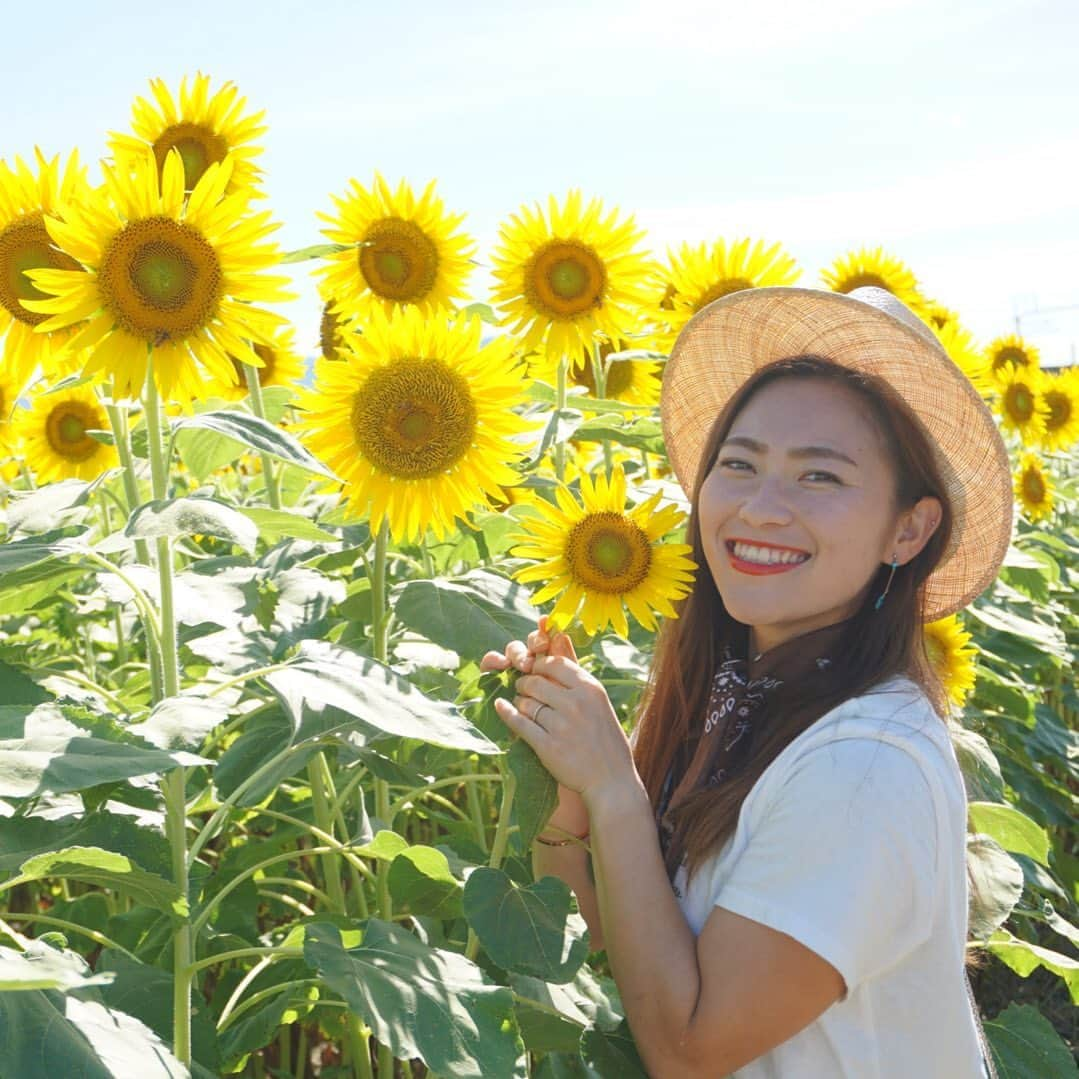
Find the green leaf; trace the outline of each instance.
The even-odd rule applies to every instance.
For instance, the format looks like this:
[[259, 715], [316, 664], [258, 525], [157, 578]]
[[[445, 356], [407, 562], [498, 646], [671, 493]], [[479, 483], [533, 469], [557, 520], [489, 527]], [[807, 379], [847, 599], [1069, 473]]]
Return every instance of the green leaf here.
[[1079, 960], [1022, 939], [1003, 929], [997, 929], [989, 939], [987, 948], [1020, 976], [1027, 977], [1036, 969], [1042, 966], [1058, 974], [1066, 983], [1073, 1004], [1079, 1005]]
[[643, 416], [629, 422], [620, 421], [614, 416], [602, 416], [588, 419], [578, 427], [573, 437], [578, 441], [601, 441], [606, 440], [636, 449], [659, 454], [665, 453], [661, 427], [658, 417], [650, 416]]
[[80, 881], [119, 891], [130, 896], [139, 904], [160, 911], [185, 916], [188, 912], [188, 906], [175, 883], [139, 868], [124, 855], [92, 847], [76, 847], [34, 856], [20, 866], [19, 876], [24, 880], [40, 880], [48, 878], [61, 878]]
[[571, 891], [563, 881], [549, 876], [525, 887], [518, 886], [504, 871], [481, 866], [469, 875], [464, 892], [464, 910], [466, 918], [493, 962], [504, 969], [534, 976], [548, 982], [563, 983], [571, 981], [588, 955], [588, 935], [579, 916], [571, 920]]
[[518, 838], [522, 848], [527, 851], [531, 846], [535, 838], [543, 829], [558, 803], [558, 783], [542, 763], [532, 748], [521, 739], [517, 739], [511, 746], [507, 754], [507, 763], [516, 778], [516, 787], [513, 809], [519, 829]]
[[608, 1030], [616, 1029], [624, 1016], [595, 973], [586, 965], [580, 968], [572, 982], [564, 984], [553, 984], [525, 975], [509, 974], [509, 982], [514, 990], [518, 1021], [527, 1048], [539, 1052], [567, 1052], [577, 1056], [581, 1034], [589, 1025]]
[[982, 802], [971, 802], [968, 807], [971, 830], [992, 836], [1005, 850], [1024, 854], [1047, 866], [1050, 843], [1048, 834], [1031, 819], [1011, 805]]
[[288, 264], [320, 258], [325, 258], [348, 249], [356, 245], [334, 243], [322, 243], [285, 253], [279, 260], [279, 264]]
[[429, 846], [414, 845], [399, 853], [390, 864], [388, 882], [395, 904], [399, 904], [409, 913], [447, 919], [457, 918], [462, 916], [462, 885], [452, 874], [445, 854]]
[[256, 416], [233, 410], [222, 410], [181, 417], [170, 422], [175, 432], [194, 429], [207, 429], [229, 438], [259, 452], [264, 452], [287, 463], [320, 475], [337, 482], [344, 482], [315, 457], [293, 436], [282, 429]]
[[155, 500], [139, 506], [133, 511], [124, 530], [124, 534], [136, 538], [173, 537], [203, 534], [225, 539], [245, 550], [249, 555], [255, 552], [259, 530], [247, 516], [225, 502], [207, 497], [183, 497], [169, 500]]
[[1000, 607], [988, 602], [980, 602], [966, 607], [966, 612], [985, 625], [999, 631], [1034, 643], [1047, 652], [1067, 662], [1071, 660], [1063, 634], [1058, 628], [1025, 618], [1011, 609]]
[[1008, 918], [1021, 897], [1023, 886], [1023, 874], [1021, 868], [993, 838], [983, 835], [967, 836], [967, 855], [970, 872], [970, 933], [979, 939], [985, 939]]
[[12, 491], [6, 514], [7, 524], [11, 532], [42, 533], [61, 525], [80, 524], [89, 512], [88, 502], [90, 497], [100, 485], [116, 474], [118, 470], [107, 470], [91, 482], [70, 478], [57, 481], [30, 491]]
[[616, 1076], [620, 1079], [648, 1079], [648, 1074], [638, 1053], [627, 1022], [623, 1022], [615, 1031], [607, 1031], [593, 1028], [585, 1032], [581, 1040], [580, 1055], [593, 1074], [599, 1076]]
[[58, 950], [40, 941], [29, 940], [23, 953], [0, 944], [0, 993], [53, 989], [65, 990], [96, 985], [106, 985], [112, 980], [110, 975], [93, 972], [78, 953], [66, 950]]
[[538, 611], [530, 604], [528, 589], [506, 578], [486, 570], [475, 570], [459, 578], [409, 581], [391, 590], [391, 602], [396, 618], [409, 628], [441, 646], [453, 650], [463, 657], [481, 658], [487, 650], [503, 651], [509, 640], [524, 640], [537, 625]]
[[171, 750], [199, 746], [211, 731], [229, 718], [230, 709], [223, 697], [210, 697], [194, 693], [167, 697], [154, 706], [147, 719], [132, 727], [133, 731], [161, 750]]
[[[302, 720], [305, 704], [329, 705], [373, 728], [389, 734], [418, 739], [437, 745], [489, 755], [498, 753], [498, 747], [467, 721], [454, 704], [429, 698], [392, 670], [374, 660], [328, 642], [308, 639], [300, 642], [297, 655], [286, 669], [268, 674], [266, 680], [276, 692], [298, 728]], [[342, 730], [349, 725], [342, 721]]]
[[0, 700], [8, 707], [27, 705], [36, 706], [50, 699], [48, 693], [20, 671], [0, 661]]
[[983, 1024], [996, 1070], [1001, 1079], [1074, 1079], [1079, 1073], [1069, 1047], [1060, 1037], [1050, 1022], [1033, 1006], [1012, 1003], [992, 1020], [985, 1020]]
[[257, 507], [244, 507], [239, 509], [240, 513], [256, 525], [259, 537], [270, 547], [283, 538], [295, 538], [313, 542], [339, 543], [339, 537], [318, 527], [309, 518], [288, 511]]
[[7, 541], [0, 545], [0, 579], [10, 588], [9, 575], [21, 569], [62, 556], [70, 555], [79, 546], [75, 539], [84, 535], [86, 530], [78, 526], [68, 526], [44, 534], [31, 536], [21, 540]]
[[448, 1079], [472, 1079], [479, 1075], [525, 1077], [525, 1060], [514, 1020], [512, 991], [505, 987], [491, 984], [477, 966], [458, 953], [429, 947], [402, 928], [372, 919], [365, 922], [362, 944], [346, 950], [338, 928], [319, 922], [307, 926], [303, 956], [328, 987], [342, 996], [355, 1014], [371, 1026], [377, 1039], [390, 1047], [396, 1058], [420, 1057], [429, 1069]]
[[500, 325], [502, 321], [492, 307], [488, 304], [480, 302], [476, 302], [467, 305], [461, 308], [461, 313], [469, 317], [477, 317], [482, 321], [487, 324], [496, 326]]

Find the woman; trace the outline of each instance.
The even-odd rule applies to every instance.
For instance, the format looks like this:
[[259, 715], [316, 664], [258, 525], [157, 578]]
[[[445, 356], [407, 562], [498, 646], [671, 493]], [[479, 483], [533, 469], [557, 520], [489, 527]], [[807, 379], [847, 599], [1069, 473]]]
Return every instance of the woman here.
[[664, 623], [631, 744], [601, 684], [579, 666], [568, 638], [539, 631], [483, 658], [484, 670], [518, 668], [515, 699], [495, 702], [503, 722], [531, 745], [560, 784], [560, 802], [533, 854], [535, 873], [558, 875], [574, 889], [596, 948], [604, 946], [641, 1056], [651, 1076], [803, 1079], [982, 1076], [987, 1069], [964, 965], [967, 925], [966, 796], [944, 719], [944, 698], [926, 660], [920, 625], [963, 608], [995, 578], [1013, 527], [1011, 479], [1006, 450], [987, 408], [920, 321], [886, 291], [867, 287], [846, 295], [796, 288], [762, 288], [729, 295], [705, 307], [683, 330], [666, 365], [660, 409], [669, 460], [692, 505], [687, 532], [699, 570], [678, 619]]

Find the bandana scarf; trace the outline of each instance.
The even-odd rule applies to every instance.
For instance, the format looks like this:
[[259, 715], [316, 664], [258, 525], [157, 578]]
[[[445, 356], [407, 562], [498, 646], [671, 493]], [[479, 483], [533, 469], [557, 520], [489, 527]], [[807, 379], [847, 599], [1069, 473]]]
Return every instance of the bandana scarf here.
[[703, 723], [677, 751], [655, 811], [661, 849], [672, 880], [685, 850], [673, 814], [695, 792], [717, 786], [739, 769], [752, 747], [755, 722], [769, 697], [785, 682], [798, 680], [813, 672], [827, 669], [832, 662], [828, 657], [847, 625], [843, 621], [791, 639], [749, 660], [735, 656], [729, 644], [725, 644], [713, 681]]

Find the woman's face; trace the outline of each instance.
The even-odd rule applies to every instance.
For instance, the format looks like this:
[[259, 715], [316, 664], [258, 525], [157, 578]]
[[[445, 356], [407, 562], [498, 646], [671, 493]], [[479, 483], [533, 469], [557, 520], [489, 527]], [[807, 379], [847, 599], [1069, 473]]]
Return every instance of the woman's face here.
[[751, 627], [750, 654], [765, 652], [788, 639], [847, 618], [860, 606], [870, 580], [896, 548], [898, 512], [894, 505], [895, 477], [882, 442], [864, 404], [855, 392], [828, 379], [788, 376], [771, 382], [755, 393], [737, 415], [700, 492], [698, 513], [704, 554], [726, 608], [736, 620]]

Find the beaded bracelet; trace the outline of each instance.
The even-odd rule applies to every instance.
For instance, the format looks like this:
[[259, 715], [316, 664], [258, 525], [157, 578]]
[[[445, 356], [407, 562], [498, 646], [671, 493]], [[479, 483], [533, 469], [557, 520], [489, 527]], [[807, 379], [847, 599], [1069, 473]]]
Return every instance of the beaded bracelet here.
[[538, 835], [535, 838], [536, 841], [548, 846], [554, 846], [558, 847], [567, 845], [576, 842], [580, 842], [589, 838], [590, 834], [590, 828], [583, 835], [557, 840], [547, 839]]

